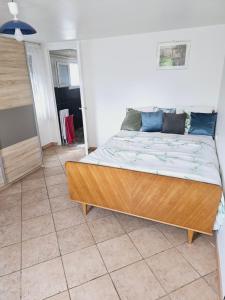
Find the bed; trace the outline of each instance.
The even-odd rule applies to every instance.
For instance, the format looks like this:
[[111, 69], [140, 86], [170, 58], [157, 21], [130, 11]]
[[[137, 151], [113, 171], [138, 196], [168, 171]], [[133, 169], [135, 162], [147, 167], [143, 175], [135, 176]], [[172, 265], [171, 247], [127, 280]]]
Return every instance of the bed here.
[[80, 202], [83, 206], [84, 213], [88, 213], [88, 206], [95, 206], [167, 224], [181, 228], [187, 229], [189, 242], [191, 243], [195, 232], [212, 235], [213, 229], [218, 229], [222, 224], [224, 217], [224, 200], [223, 200], [219, 167], [214, 140], [208, 136], [184, 135], [128, 131], [120, 131], [107, 142], [79, 162], [66, 162], [66, 168], [69, 192], [71, 199]]

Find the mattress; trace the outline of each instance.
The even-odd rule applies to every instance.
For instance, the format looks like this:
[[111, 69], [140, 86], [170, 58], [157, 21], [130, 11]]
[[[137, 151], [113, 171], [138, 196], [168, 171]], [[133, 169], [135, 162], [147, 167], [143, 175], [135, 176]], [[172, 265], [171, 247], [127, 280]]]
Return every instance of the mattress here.
[[[127, 169], [173, 177], [204, 182], [212, 184], [221, 185], [221, 181], [215, 143], [212, 137], [207, 136], [189, 135], [181, 135], [157, 133], [126, 131], [121, 131], [109, 139], [106, 143], [90, 154], [81, 160], [81, 162]], [[213, 229], [219, 229], [223, 223], [225, 216], [225, 211], [224, 198], [222, 197]]]

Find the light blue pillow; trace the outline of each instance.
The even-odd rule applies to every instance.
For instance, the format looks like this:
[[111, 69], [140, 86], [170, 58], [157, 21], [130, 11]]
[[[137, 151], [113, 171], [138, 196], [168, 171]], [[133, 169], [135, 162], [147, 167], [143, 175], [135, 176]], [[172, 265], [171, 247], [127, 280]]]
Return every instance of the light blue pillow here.
[[195, 113], [191, 112], [191, 125], [189, 130], [189, 134], [196, 135], [205, 135], [212, 136], [214, 139], [216, 123], [217, 117], [217, 113]]
[[143, 132], [161, 132], [163, 124], [163, 113], [162, 111], [158, 111], [156, 112], [141, 112], [142, 125], [141, 130]]

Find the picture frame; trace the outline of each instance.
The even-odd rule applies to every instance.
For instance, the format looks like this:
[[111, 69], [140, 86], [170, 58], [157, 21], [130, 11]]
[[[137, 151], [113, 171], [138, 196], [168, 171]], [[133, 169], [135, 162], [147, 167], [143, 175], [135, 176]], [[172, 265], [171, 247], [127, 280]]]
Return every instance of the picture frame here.
[[167, 42], [159, 43], [157, 53], [157, 65], [158, 69], [163, 70], [169, 70], [186, 69], [188, 66], [189, 61], [190, 45], [190, 41], [173, 41], [171, 42]]

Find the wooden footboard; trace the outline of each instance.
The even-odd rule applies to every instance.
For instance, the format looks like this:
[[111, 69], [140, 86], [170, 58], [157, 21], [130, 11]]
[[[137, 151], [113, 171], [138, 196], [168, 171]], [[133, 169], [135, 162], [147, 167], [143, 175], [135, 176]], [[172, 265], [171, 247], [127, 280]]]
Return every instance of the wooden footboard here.
[[136, 216], [187, 229], [191, 232], [192, 231], [208, 234], [212, 234], [212, 230], [220, 200], [222, 191], [220, 186], [189, 180], [182, 179], [123, 169], [76, 162], [66, 162], [66, 168], [70, 198], [81, 203], [104, 208]]

